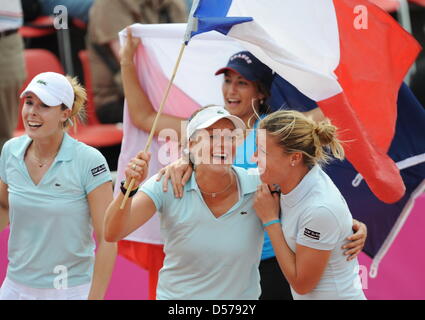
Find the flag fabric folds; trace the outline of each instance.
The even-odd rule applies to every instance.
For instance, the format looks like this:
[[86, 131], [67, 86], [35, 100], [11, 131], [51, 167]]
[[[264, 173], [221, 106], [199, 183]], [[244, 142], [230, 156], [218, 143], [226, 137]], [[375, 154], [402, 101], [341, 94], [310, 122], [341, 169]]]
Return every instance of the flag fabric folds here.
[[[402, 199], [393, 204], [387, 204], [377, 198], [364, 181], [358, 179], [358, 171], [348, 162], [334, 162], [326, 169], [347, 200], [354, 217], [368, 224], [369, 236], [365, 249], [366, 253], [372, 257], [376, 257], [376, 266], [381, 260], [409, 213], [416, 196], [423, 188], [425, 152], [425, 128], [424, 110], [404, 84], [397, 92], [399, 116], [396, 123], [396, 133], [387, 153], [389, 157], [401, 167], [401, 175], [406, 186], [406, 192]], [[214, 76], [215, 71], [227, 64], [228, 58], [234, 53], [244, 49], [240, 43], [215, 31], [198, 35], [192, 39], [184, 55], [169, 98], [164, 110], [165, 113], [185, 117], [200, 106], [210, 104], [223, 104], [221, 90], [222, 76]], [[167, 24], [165, 25], [132, 25], [133, 35], [142, 39], [143, 45], [137, 52], [136, 62], [140, 82], [156, 108], [158, 107], [167, 81], [171, 75], [176, 56], [186, 29], [184, 24]], [[277, 108], [288, 108], [304, 111], [317, 107], [317, 102], [303, 94], [289, 82], [276, 75], [272, 88], [272, 96], [268, 104]], [[126, 163], [140, 150], [144, 147], [148, 134], [134, 127], [125, 108], [124, 119], [124, 139], [119, 161], [117, 182], [122, 179]], [[151, 243], [161, 243], [158, 220], [153, 220], [151, 225], [144, 226], [126, 239]], [[156, 138], [151, 148], [153, 157], [150, 174], [154, 174], [165, 162], [161, 163], [158, 155], [167, 154], [164, 142]]]
[[[385, 12], [366, 0], [300, 0], [296, 1], [286, 0], [232, 0], [228, 9], [226, 17], [253, 17], [252, 21], [236, 24], [226, 31], [227, 36], [232, 37], [305, 95], [318, 103], [323, 112], [339, 127], [345, 129], [340, 131], [342, 140], [351, 141], [346, 146], [347, 159], [365, 179], [370, 188], [378, 198], [387, 203], [397, 202], [404, 195], [405, 187], [397, 167], [387, 154], [395, 130], [397, 92], [405, 75], [420, 50], [418, 43]], [[208, 15], [208, 8], [213, 12], [213, 0], [199, 0], [204, 15]], [[213, 29], [220, 31], [220, 24]], [[369, 154], [366, 160], [363, 154]]]

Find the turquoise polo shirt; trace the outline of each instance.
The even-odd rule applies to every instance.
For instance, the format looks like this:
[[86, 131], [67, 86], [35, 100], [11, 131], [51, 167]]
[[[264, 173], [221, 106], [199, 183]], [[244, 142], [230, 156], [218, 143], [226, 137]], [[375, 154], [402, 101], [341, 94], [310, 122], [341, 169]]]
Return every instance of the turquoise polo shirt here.
[[[249, 130], [247, 136], [242, 144], [237, 147], [234, 165], [243, 168], [247, 170], [257, 168], [257, 164], [251, 160], [256, 150], [256, 137], [257, 129], [259, 122], [258, 119], [254, 125], [253, 130]], [[261, 261], [275, 256], [271, 241], [266, 231], [264, 237], [264, 243], [263, 247]]]
[[157, 292], [157, 299], [164, 300], [185, 299], [210, 299], [214, 300], [223, 299], [243, 299], [254, 300], [259, 298], [261, 292], [260, 285], [259, 265], [264, 234], [263, 227], [252, 206], [253, 200], [259, 181], [258, 176], [249, 175], [245, 169], [233, 167], [238, 179], [239, 199], [235, 205], [223, 215], [216, 219], [204, 201], [195, 178], [195, 172], [184, 188], [184, 196], [179, 199], [174, 197], [170, 181], [168, 191], [164, 193], [162, 189], [162, 183], [156, 182], [156, 176], [152, 177], [143, 184], [140, 190], [149, 196], [154, 202], [157, 209], [160, 213], [161, 234], [164, 240], [164, 246], [165, 258], [163, 267], [160, 271]]
[[77, 141], [65, 133], [58, 153], [54, 161], [37, 186], [33, 183], [23, 159], [31, 140], [27, 135], [9, 140], [4, 146], [0, 158], [0, 179], [8, 185], [9, 201], [10, 235], [8, 243], [8, 263], [7, 277], [13, 281], [34, 288], [53, 288], [66, 285], [70, 287], [90, 283], [93, 271], [95, 243], [93, 237], [93, 231], [87, 195], [99, 186], [112, 180], [106, 160], [98, 150]]

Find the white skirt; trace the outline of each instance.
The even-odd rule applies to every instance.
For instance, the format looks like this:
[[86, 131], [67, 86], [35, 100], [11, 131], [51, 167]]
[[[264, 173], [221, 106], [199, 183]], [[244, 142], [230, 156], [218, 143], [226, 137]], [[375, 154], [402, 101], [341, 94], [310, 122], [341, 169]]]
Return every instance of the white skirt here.
[[22, 285], [15, 282], [7, 278], [6, 277], [0, 290], [0, 300], [87, 300], [90, 289], [90, 283], [78, 286], [65, 289], [45, 289], [33, 288]]

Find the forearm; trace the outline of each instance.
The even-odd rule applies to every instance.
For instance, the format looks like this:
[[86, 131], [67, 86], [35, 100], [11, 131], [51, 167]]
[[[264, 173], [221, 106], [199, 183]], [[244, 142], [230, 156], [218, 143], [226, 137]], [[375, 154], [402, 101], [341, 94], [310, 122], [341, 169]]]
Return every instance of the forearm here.
[[125, 206], [121, 211], [120, 207], [124, 196], [121, 192], [114, 199], [108, 207], [105, 214], [105, 229], [104, 227], [105, 237], [106, 241], [110, 242], [114, 242], [119, 240], [126, 236], [126, 231], [129, 227], [130, 221], [131, 208], [132, 198], [128, 198], [126, 202]]
[[133, 123], [142, 130], [149, 132], [156, 114], [156, 112], [145, 92], [140, 86], [136, 70], [136, 67], [133, 61], [122, 60], [121, 63], [121, 74], [123, 82], [124, 93], [127, 101], [128, 110]]
[[282, 271], [288, 282], [293, 288], [297, 288], [298, 284], [298, 281], [296, 265], [296, 258], [295, 253], [291, 250], [287, 244], [280, 224], [275, 223], [267, 227], [266, 230], [270, 238], [277, 260]]
[[9, 212], [8, 208], [4, 208], [6, 207], [0, 205], [0, 232], [2, 232], [9, 224]]
[[117, 243], [109, 243], [103, 240], [99, 239], [98, 247], [96, 252], [94, 270], [92, 283], [89, 295], [89, 300], [99, 300], [104, 299], [105, 294], [107, 290], [113, 270], [117, 253]]

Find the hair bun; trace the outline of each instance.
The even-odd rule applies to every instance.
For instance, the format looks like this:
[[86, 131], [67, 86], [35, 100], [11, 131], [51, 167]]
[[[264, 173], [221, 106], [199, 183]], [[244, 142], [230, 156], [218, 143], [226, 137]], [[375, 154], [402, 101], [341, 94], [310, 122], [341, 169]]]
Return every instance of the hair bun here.
[[320, 142], [321, 146], [326, 146], [332, 143], [336, 138], [336, 127], [330, 123], [331, 122], [327, 119], [318, 123], [314, 123], [314, 127], [313, 134], [315, 134]]

